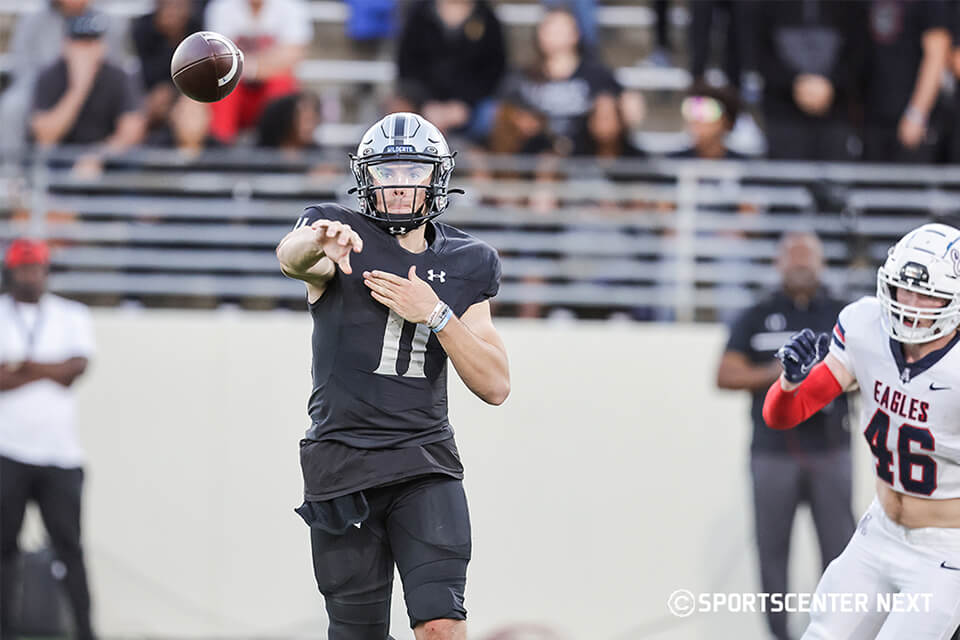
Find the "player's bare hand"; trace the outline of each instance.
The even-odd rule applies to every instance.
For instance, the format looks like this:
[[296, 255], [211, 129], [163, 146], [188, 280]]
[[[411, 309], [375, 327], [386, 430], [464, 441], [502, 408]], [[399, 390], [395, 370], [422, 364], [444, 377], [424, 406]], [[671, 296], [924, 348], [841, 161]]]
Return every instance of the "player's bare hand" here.
[[363, 272], [364, 282], [370, 290], [373, 298], [394, 311], [405, 320], [416, 324], [425, 323], [439, 301], [438, 297], [430, 285], [417, 276], [415, 266], [411, 266], [407, 278], [378, 270]]
[[330, 258], [345, 274], [351, 274], [352, 270], [349, 259], [350, 253], [354, 251], [358, 253], [362, 252], [363, 244], [362, 237], [347, 224], [336, 221], [326, 220], [318, 220], [310, 225], [315, 233], [315, 240], [320, 247], [326, 257]]

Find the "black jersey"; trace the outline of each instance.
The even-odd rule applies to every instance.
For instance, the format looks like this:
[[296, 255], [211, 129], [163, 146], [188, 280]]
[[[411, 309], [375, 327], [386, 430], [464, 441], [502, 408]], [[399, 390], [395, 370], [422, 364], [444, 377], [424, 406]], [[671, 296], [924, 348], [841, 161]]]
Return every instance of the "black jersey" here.
[[326, 204], [308, 207], [296, 225], [307, 225], [321, 218], [348, 223], [364, 240], [363, 252], [351, 254], [352, 275], [337, 270], [319, 299], [308, 306], [313, 320], [313, 388], [307, 408], [312, 422], [300, 447], [307, 501], [321, 500], [427, 473], [442, 473], [461, 478], [462, 470], [447, 415], [447, 356], [436, 336], [425, 325], [409, 323], [373, 298], [363, 280], [363, 271], [381, 270], [406, 277], [411, 265], [417, 266], [417, 273], [459, 317], [470, 306], [494, 296], [499, 289], [500, 267], [498, 255], [490, 246], [450, 226], [434, 222], [427, 223], [428, 248], [423, 253], [411, 253], [367, 218], [340, 205]]

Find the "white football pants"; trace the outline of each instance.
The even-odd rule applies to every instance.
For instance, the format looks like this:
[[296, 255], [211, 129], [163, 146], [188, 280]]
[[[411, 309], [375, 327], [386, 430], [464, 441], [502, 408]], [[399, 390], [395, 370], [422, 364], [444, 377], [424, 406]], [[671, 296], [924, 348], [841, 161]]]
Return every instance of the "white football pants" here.
[[[811, 607], [810, 623], [801, 640], [948, 640], [960, 624], [960, 528], [906, 528], [889, 519], [876, 497], [841, 555], [832, 561], [822, 576], [816, 594], [865, 594], [853, 596], [862, 606], [851, 605], [851, 599], [843, 606]], [[838, 596], [832, 596], [834, 603], [839, 601]]]

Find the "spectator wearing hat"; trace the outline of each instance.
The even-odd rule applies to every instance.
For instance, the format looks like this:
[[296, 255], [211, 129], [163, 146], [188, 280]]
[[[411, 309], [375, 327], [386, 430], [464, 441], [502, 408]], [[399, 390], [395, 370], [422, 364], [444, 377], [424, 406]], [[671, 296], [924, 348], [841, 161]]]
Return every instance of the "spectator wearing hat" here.
[[692, 88], [681, 104], [681, 112], [693, 145], [689, 148], [669, 155], [675, 158], [724, 159], [742, 159], [743, 155], [726, 147], [726, 138], [736, 122], [740, 107], [739, 99], [732, 91], [722, 88], [699, 84]]
[[102, 15], [91, 11], [66, 20], [66, 34], [61, 57], [40, 73], [35, 87], [30, 127], [35, 143], [46, 146], [65, 144], [100, 145], [114, 154], [140, 142], [145, 132], [145, 120], [140, 112], [141, 98], [138, 81], [120, 67], [105, 58], [106, 47], [103, 37], [107, 24]]
[[[4, 285], [7, 292], [0, 296], [0, 567], [12, 567], [18, 551], [17, 540], [28, 501], [36, 503], [56, 556], [66, 569], [63, 581], [73, 612], [75, 636], [84, 640], [93, 638], [88, 585], [81, 543], [81, 499], [83, 479], [83, 453], [76, 436], [73, 383], [85, 371], [95, 348], [89, 310], [83, 305], [46, 292], [49, 258], [48, 247], [42, 242], [22, 239], [12, 242], [4, 257]], [[0, 635], [9, 638], [15, 578], [13, 571], [0, 571]]]
[[[9, 45], [7, 65], [11, 82], [0, 95], [0, 120], [5, 124], [0, 130], [0, 143], [5, 150], [21, 152], [27, 142], [31, 109], [37, 79], [41, 71], [53, 64], [61, 56], [63, 35], [70, 20], [90, 10], [91, 0], [51, 0], [43, 3], [36, 3], [36, 10], [23, 14], [15, 24]], [[125, 59], [128, 31], [126, 21], [116, 15], [103, 14], [102, 19], [107, 27], [103, 38], [106, 48], [105, 59], [120, 65]]]

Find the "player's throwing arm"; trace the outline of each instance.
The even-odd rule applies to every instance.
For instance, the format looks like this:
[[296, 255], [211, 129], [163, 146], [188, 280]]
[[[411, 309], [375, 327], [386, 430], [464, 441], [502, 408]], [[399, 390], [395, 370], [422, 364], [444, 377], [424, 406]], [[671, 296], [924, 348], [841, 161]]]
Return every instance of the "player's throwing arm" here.
[[306, 282], [318, 290], [310, 292], [312, 300], [322, 294], [322, 287], [332, 276], [337, 266], [346, 274], [352, 273], [350, 262], [350, 252], [362, 252], [363, 242], [359, 234], [347, 224], [329, 220], [317, 220], [311, 224], [299, 227], [288, 233], [281, 241], [276, 251], [283, 273], [289, 277]]

